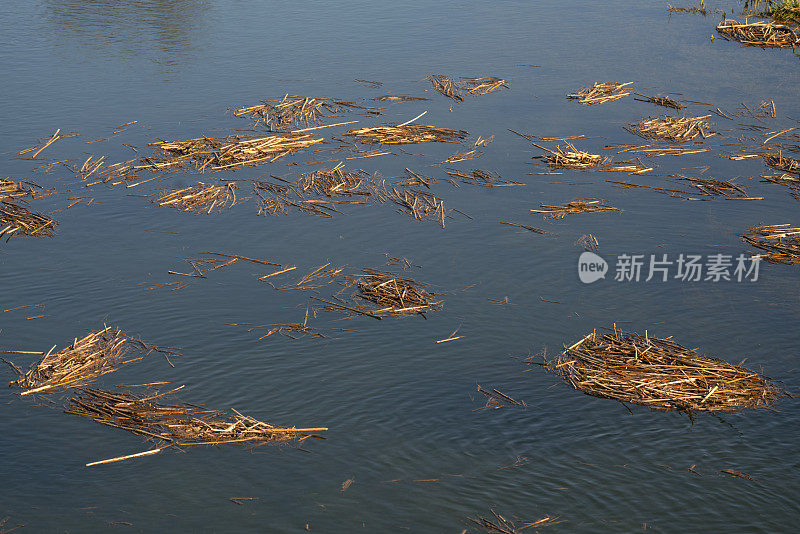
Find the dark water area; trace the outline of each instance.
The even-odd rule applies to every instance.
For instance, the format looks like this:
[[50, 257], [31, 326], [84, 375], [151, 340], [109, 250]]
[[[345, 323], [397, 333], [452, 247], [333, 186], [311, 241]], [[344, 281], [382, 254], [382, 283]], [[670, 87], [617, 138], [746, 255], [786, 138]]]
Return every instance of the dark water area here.
[[[760, 158], [732, 161], [726, 156], [764, 139], [768, 133], [799, 126], [800, 59], [794, 51], [745, 48], [712, 35], [721, 15], [670, 15], [662, 2], [353, 2], [341, 5], [319, 2], [10, 0], [0, 7], [3, 88], [0, 92], [0, 178], [35, 181], [60, 193], [31, 203], [42, 214], [67, 207], [77, 195], [95, 198], [52, 215], [59, 221], [55, 238], [16, 237], [0, 245], [0, 311], [32, 304], [45, 305], [0, 313], [0, 350], [48, 351], [109, 323], [158, 345], [181, 348], [173, 368], [158, 354], [100, 379], [101, 388], [163, 380], [186, 385], [179, 399], [223, 410], [234, 409], [281, 426], [328, 427], [325, 441], [309, 440], [298, 446], [198, 447], [87, 469], [85, 463], [148, 449], [141, 437], [62, 413], [66, 392], [33, 399], [8, 388], [0, 399], [0, 517], [28, 532], [299, 532], [462, 532], [467, 518], [496, 512], [529, 520], [558, 516], [563, 522], [542, 530], [561, 532], [701, 531], [786, 532], [800, 519], [797, 476], [800, 411], [792, 398], [769, 410], [690, 418], [585, 396], [554, 375], [519, 361], [544, 350], [551, 356], [594, 329], [612, 325], [667, 338], [779, 379], [797, 395], [800, 271], [794, 266], [761, 263], [758, 281], [614, 281], [613, 262], [621, 254], [732, 255], [754, 252], [738, 235], [758, 223], [800, 225], [797, 200], [783, 187], [760, 180], [768, 171]], [[329, 144], [264, 165], [198, 176], [186, 169], [133, 188], [100, 184], [87, 188], [63, 165], [46, 173], [16, 153], [57, 130], [81, 134], [55, 143], [39, 155], [80, 165], [91, 154], [120, 162], [149, 154], [148, 141], [221, 135], [250, 125], [229, 110], [289, 93], [359, 101], [389, 93], [431, 98], [411, 103], [363, 102], [385, 108], [378, 118], [355, 112], [325, 122], [359, 120], [357, 127], [404, 122], [427, 110], [420, 122], [470, 132], [464, 145], [429, 143], [390, 148], [392, 155], [346, 161], [347, 168], [398, 177], [406, 167], [441, 180], [447, 168], [488, 170], [525, 187], [432, 186], [453, 211], [444, 228], [404, 216], [391, 205], [345, 206], [331, 219], [299, 213], [259, 218], [253, 199], [215, 215], [194, 215], [158, 206], [139, 196], [219, 178], [246, 180], [272, 174], [290, 181], [323, 166], [287, 164], [350, 157], [334, 140], [352, 126], [319, 130]], [[414, 276], [443, 297], [444, 309], [421, 317], [375, 320], [321, 312], [312, 323], [326, 339], [273, 337], [228, 324], [302, 322], [311, 295], [329, 296], [338, 286], [314, 292], [277, 291], [256, 279], [273, 268], [240, 261], [178, 291], [143, 289], [176, 279], [166, 271], [188, 269], [181, 258], [206, 251], [218, 251], [298, 266], [282, 283], [328, 262], [351, 270], [386, 267], [386, 254], [411, 260]], [[543, 137], [586, 135], [577, 148], [621, 160], [631, 156], [603, 148], [608, 144], [646, 142], [622, 128], [645, 117], [675, 113], [629, 97], [599, 106], [580, 106], [563, 95], [595, 81], [632, 81], [636, 91], [705, 103], [688, 105], [687, 116], [725, 110], [734, 120], [711, 114], [717, 132], [701, 154], [642, 158], [653, 171], [640, 175], [563, 170], [546, 176], [540, 150], [510, 130]], [[733, 181], [759, 200], [686, 201], [646, 189], [621, 189], [606, 179], [679, 189], [674, 173]], [[512, 77], [510, 88], [456, 104], [437, 93], [424, 78], [434, 74]], [[577, 277], [578, 237], [592, 233], [613, 270], [606, 279], [585, 285]], [[530, 212], [540, 206], [596, 196], [623, 211], [549, 219]], [[498, 389], [528, 405], [485, 411], [477, 385]], [[478, 136], [494, 138], [477, 160], [440, 165], [451, 153], [467, 151]], [[774, 101], [777, 118], [733, 115]], [[541, 236], [498, 221], [530, 225], [550, 232]], [[35, 356], [3, 355], [26, 368]], [[749, 473], [753, 481], [724, 475], [723, 468]], [[731, 14], [732, 2], [708, 6]], [[457, 329], [461, 339], [437, 344]], [[230, 497], [256, 497], [237, 507]], [[353, 79], [381, 81], [375, 89]]]

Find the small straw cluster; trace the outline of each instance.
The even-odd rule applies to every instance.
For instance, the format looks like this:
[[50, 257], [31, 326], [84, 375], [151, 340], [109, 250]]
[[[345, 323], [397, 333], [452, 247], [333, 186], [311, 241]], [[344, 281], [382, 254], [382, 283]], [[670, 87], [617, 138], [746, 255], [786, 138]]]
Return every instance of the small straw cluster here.
[[730, 181], [724, 181], [713, 179], [707, 179], [695, 177], [689, 177], [683, 176], [678, 180], [686, 181], [706, 195], [714, 196], [735, 197], [747, 197], [747, 193], [740, 187]]
[[667, 97], [651, 96], [644, 95], [639, 93], [633, 93], [643, 98], [634, 98], [634, 100], [652, 103], [656, 105], [673, 109], [685, 109], [687, 106], [672, 99]]
[[444, 201], [440, 198], [432, 193], [412, 187], [405, 187], [401, 188], [393, 188], [387, 191], [387, 198], [399, 206], [401, 211], [416, 220], [431, 219], [439, 222], [442, 228], [445, 228], [445, 217], [447, 214], [444, 205]]
[[0, 179], [0, 201], [4, 201], [25, 198], [40, 198], [55, 194], [55, 190], [44, 191], [41, 186], [35, 183], [27, 181], [23, 181], [15, 182], [9, 179]]
[[79, 394], [70, 400], [66, 413], [92, 418], [96, 422], [159, 440], [180, 447], [200, 445], [215, 445], [227, 443], [263, 443], [301, 439], [309, 436], [309, 432], [323, 431], [327, 428], [289, 428], [272, 425], [241, 414], [234, 409], [232, 416], [216, 411], [189, 404], [162, 404], [153, 401], [165, 394], [143, 396], [126, 393], [84, 388], [79, 390]]
[[784, 394], [783, 390], [770, 380], [746, 368], [717, 359], [706, 357], [671, 340], [624, 332], [614, 329], [613, 333], [599, 334], [595, 331], [565, 349], [555, 361], [546, 362], [545, 367], [556, 372], [578, 389], [592, 396], [643, 405], [657, 410], [676, 410], [684, 412], [723, 412], [771, 406]]
[[[88, 385], [101, 376], [115, 371], [122, 365], [141, 359], [141, 356], [126, 361], [127, 356], [138, 348], [117, 328], [107, 327], [102, 330], [90, 333], [80, 340], [76, 338], [73, 344], [53, 354], [48, 352], [39, 363], [11, 384], [26, 389], [20, 395], [33, 394], [64, 387], [76, 387]], [[142, 348], [147, 347], [139, 342]]]
[[261, 137], [229, 136], [218, 138], [201, 138], [178, 141], [148, 143], [162, 153], [145, 159], [145, 167], [154, 170], [169, 169], [193, 163], [198, 171], [227, 169], [251, 165], [257, 165], [273, 161], [324, 141], [322, 138], [313, 138], [310, 134], [298, 133], [288, 133]]
[[740, 23], [726, 18], [716, 28], [717, 32], [721, 33], [726, 39], [738, 41], [744, 45], [768, 48], [795, 48], [800, 46], [800, 36], [792, 27], [772, 22]]
[[662, 139], [674, 142], [685, 142], [690, 141], [700, 136], [704, 139], [714, 135], [710, 130], [714, 124], [706, 120], [710, 115], [694, 117], [672, 117], [668, 116], [644, 119], [625, 128], [630, 132], [647, 139]]
[[370, 196], [374, 193], [375, 187], [368, 174], [362, 170], [352, 172], [343, 170], [343, 163], [331, 169], [323, 169], [310, 173], [303, 174], [299, 184], [300, 190], [305, 193], [328, 197]]
[[551, 169], [586, 169], [593, 168], [603, 163], [604, 159], [601, 155], [593, 154], [579, 150], [571, 143], [567, 140], [566, 145], [566, 149], [558, 145], [555, 150], [549, 149], [532, 142], [533, 145], [549, 153], [547, 156], [544, 156], [544, 160]]
[[161, 206], [170, 206], [182, 211], [201, 214], [210, 214], [215, 210], [220, 211], [232, 208], [236, 201], [235, 191], [237, 187], [234, 182], [211, 184], [200, 182], [191, 186], [170, 191], [158, 195], [151, 201]]
[[410, 278], [399, 276], [392, 272], [380, 271], [373, 269], [363, 269], [362, 274], [348, 277], [344, 288], [357, 287], [357, 292], [353, 294], [354, 299], [369, 302], [368, 306], [343, 306], [330, 301], [325, 302], [330, 305], [322, 308], [331, 311], [348, 311], [372, 316], [378, 318], [385, 316], [408, 316], [418, 314], [423, 315], [428, 312], [441, 309], [443, 305], [443, 300], [434, 300], [435, 294], [429, 292], [426, 285]]
[[530, 212], [547, 214], [548, 218], [557, 219], [563, 218], [569, 214], [602, 212], [617, 211], [621, 211], [620, 209], [605, 204], [605, 201], [598, 199], [577, 199], [569, 203], [558, 205], [550, 205], [540, 204], [540, 209], [536, 210]]
[[772, 154], [764, 154], [762, 157], [766, 165], [786, 173], [800, 175], [800, 160], [786, 157], [779, 153], [774, 153]]
[[286, 95], [280, 100], [275, 100], [257, 105], [239, 108], [233, 112], [236, 117], [245, 117], [254, 121], [254, 128], [263, 123], [271, 131], [284, 129], [293, 126], [309, 126], [320, 123], [325, 116], [340, 115], [348, 103], [335, 101], [329, 98], [313, 98], [294, 95]]
[[55, 235], [55, 227], [58, 223], [53, 219], [41, 214], [32, 211], [23, 206], [5, 201], [0, 201], [0, 238], [6, 237], [6, 242], [15, 235], [20, 235], [43, 237], [51, 237]]
[[759, 256], [772, 263], [795, 264], [800, 263], [800, 227], [791, 227], [787, 224], [779, 225], [763, 225], [750, 228], [750, 233], [740, 236], [748, 243], [768, 253]]
[[443, 95], [451, 99], [459, 102], [463, 102], [463, 98], [461, 95], [461, 88], [457, 82], [451, 78], [443, 75], [432, 75], [427, 78], [431, 83], [435, 89]]
[[371, 99], [378, 101], [398, 102], [415, 101], [427, 101], [431, 99], [420, 97], [414, 97], [406, 95], [395, 95], [387, 94]]
[[622, 83], [614, 82], [605, 82], [601, 83], [597, 82], [591, 87], [585, 86], [574, 92], [566, 95], [567, 99], [576, 100], [583, 105], [588, 105], [601, 104], [621, 99], [631, 94], [625, 87], [632, 84], [633, 82]]
[[533, 527], [544, 527], [560, 523], [557, 517], [545, 517], [535, 521], [528, 521], [515, 518], [511, 521], [491, 508], [492, 519], [478, 515], [476, 518], [468, 517], [467, 520], [476, 525], [484, 529], [488, 533], [511, 534], [522, 534], [524, 530]]
[[469, 134], [465, 131], [434, 127], [429, 125], [413, 124], [390, 125], [349, 130], [344, 135], [352, 138], [358, 142], [368, 144], [413, 144], [427, 142], [457, 143], [465, 139]]
[[477, 185], [483, 187], [501, 187], [524, 186], [525, 184], [518, 182], [509, 180], [505, 180], [484, 170], [474, 168], [471, 172], [467, 173], [456, 171], [447, 171], [448, 175], [459, 178], [462, 183]]
[[489, 77], [461, 77], [460, 87], [472, 95], [477, 96], [484, 95], [498, 91], [504, 88], [509, 88], [510, 79], [493, 76]]

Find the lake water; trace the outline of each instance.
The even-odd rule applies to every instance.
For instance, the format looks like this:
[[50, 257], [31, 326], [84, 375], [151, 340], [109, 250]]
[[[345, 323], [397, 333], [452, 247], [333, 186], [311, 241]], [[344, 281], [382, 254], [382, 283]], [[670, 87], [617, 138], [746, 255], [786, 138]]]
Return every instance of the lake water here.
[[[10, 0], [2, 5], [0, 124], [3, 178], [33, 180], [60, 193], [30, 204], [44, 213], [69, 206], [78, 195], [95, 199], [52, 215], [59, 221], [56, 238], [15, 237], [0, 247], [0, 309], [43, 304], [0, 314], [0, 349], [46, 351], [109, 323], [160, 346], [181, 347], [172, 367], [158, 354], [100, 379], [101, 387], [161, 380], [185, 386], [179, 399], [222, 410], [231, 408], [278, 425], [329, 428], [324, 437], [296, 446], [193, 448], [87, 469], [85, 463], [146, 450], [150, 445], [137, 436], [62, 413], [66, 393], [33, 399], [8, 388], [0, 403], [0, 517], [28, 532], [136, 531], [141, 532], [462, 532], [468, 518], [491, 513], [531, 520], [559, 516], [550, 532], [790, 531], [800, 517], [797, 480], [800, 409], [791, 399], [770, 410], [719, 418], [658, 412], [585, 396], [554, 376], [519, 360], [546, 349], [550, 356], [594, 329], [613, 325], [666, 338], [779, 378], [796, 395], [800, 306], [798, 267], [762, 263], [756, 282], [616, 282], [612, 272], [618, 255], [738, 254], [753, 251], [736, 235], [757, 224], [800, 224], [797, 201], [781, 186], [760, 181], [767, 170], [760, 159], [730, 161], [738, 138], [753, 146], [800, 119], [800, 60], [793, 51], [746, 48], [713, 36], [721, 15], [670, 15], [663, 2], [321, 2]], [[197, 176], [187, 170], [132, 188], [102, 184], [88, 188], [62, 165], [46, 173], [16, 153], [56, 131], [80, 133], [47, 147], [39, 156], [80, 165], [91, 154], [121, 162], [147, 153], [152, 140], [194, 138], [250, 126], [228, 110], [290, 93], [357, 101], [393, 92], [432, 99], [405, 103], [364, 102], [386, 108], [379, 118], [354, 112], [326, 122], [359, 120], [358, 127], [406, 121], [427, 110], [419, 122], [471, 132], [465, 145], [430, 143], [391, 148], [393, 155], [347, 161], [347, 167], [398, 177], [406, 167], [441, 180], [447, 168], [490, 170], [525, 187], [432, 186], [453, 211], [444, 230], [431, 221], [416, 222], [389, 205], [345, 206], [331, 219], [299, 213], [260, 218], [253, 200], [216, 215], [194, 215], [159, 206], [140, 196], [216, 178], [252, 179], [272, 174], [291, 180], [322, 166], [286, 164], [349, 157], [337, 138], [350, 126], [318, 131], [330, 143], [271, 164]], [[328, 336], [324, 339], [271, 336], [227, 324], [301, 322], [313, 292], [277, 291], [256, 279], [274, 268], [240, 261], [180, 290], [143, 288], [183, 279], [166, 273], [190, 269], [181, 258], [207, 251], [244, 255], [310, 271], [321, 265], [386, 269], [386, 254], [413, 262], [412, 277], [430, 284], [445, 301], [443, 310], [422, 317], [376, 320], [321, 313], [310, 323]], [[718, 108], [736, 120], [711, 115], [719, 135], [704, 142], [705, 154], [642, 159], [653, 171], [640, 175], [571, 171], [545, 176], [539, 149], [508, 130], [544, 137], [587, 135], [576, 147], [622, 160], [606, 144], [645, 142], [622, 128], [642, 118], [671, 112], [629, 97], [596, 107], [565, 100], [564, 94], [596, 81], [634, 82], [635, 91], [706, 103], [689, 105], [686, 114], [705, 115]], [[646, 189], [621, 189], [605, 179], [684, 189], [673, 174], [732, 179], [759, 201], [686, 201]], [[435, 74], [513, 77], [510, 88], [456, 104], [434, 91], [425, 77]], [[578, 238], [591, 232], [612, 270], [605, 280], [583, 285], [577, 277]], [[594, 196], [623, 211], [544, 220], [530, 209]], [[485, 410], [477, 384], [523, 400], [528, 406]], [[494, 138], [477, 160], [438, 166], [448, 155], [468, 150], [478, 136]], [[777, 118], [734, 115], [773, 100]], [[541, 236], [498, 221], [531, 225], [551, 232]], [[754, 481], [723, 475], [723, 468], [749, 473]], [[5, 355], [25, 367], [33, 356]], [[733, 1], [710, 6], [731, 13]], [[456, 330], [462, 339], [436, 344]], [[380, 81], [375, 89], [353, 80]], [[339, 287], [320, 288], [322, 299]], [[230, 497], [254, 498], [237, 506]]]

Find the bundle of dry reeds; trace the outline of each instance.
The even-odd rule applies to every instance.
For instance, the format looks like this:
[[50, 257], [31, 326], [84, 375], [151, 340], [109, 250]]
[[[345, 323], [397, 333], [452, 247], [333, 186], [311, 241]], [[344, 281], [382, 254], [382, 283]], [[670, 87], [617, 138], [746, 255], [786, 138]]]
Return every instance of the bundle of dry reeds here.
[[715, 29], [727, 39], [738, 41], [744, 45], [777, 48], [795, 48], [800, 46], [800, 36], [792, 27], [772, 22], [740, 23], [726, 18]]
[[629, 131], [644, 138], [657, 138], [675, 142], [684, 142], [692, 140], [701, 135], [703, 139], [715, 135], [710, 129], [714, 124], [706, 120], [710, 115], [694, 117], [673, 117], [667, 116], [655, 118], [646, 118], [625, 128]]
[[386, 195], [389, 200], [400, 206], [401, 211], [416, 220], [430, 219], [435, 220], [440, 223], [442, 228], [445, 228], [445, 218], [447, 214], [443, 200], [432, 193], [418, 189], [414, 187], [403, 187], [401, 188], [392, 188], [387, 191]]
[[548, 152], [548, 156], [544, 156], [544, 160], [551, 169], [587, 169], [595, 167], [604, 162], [604, 158], [600, 155], [593, 154], [579, 150], [571, 143], [567, 140], [565, 149], [558, 145], [554, 151], [534, 143], [533, 145]]
[[159, 440], [180, 447], [202, 445], [215, 445], [227, 443], [263, 443], [294, 440], [306, 438], [312, 432], [324, 431], [328, 428], [305, 428], [283, 427], [269, 424], [244, 415], [233, 409], [232, 416], [215, 410], [208, 410], [196, 405], [184, 404], [163, 404], [153, 401], [167, 394], [136, 395], [131, 393], [106, 391], [97, 389], [81, 388], [77, 396], [71, 399], [65, 412], [91, 418], [96, 422]]
[[566, 97], [571, 100], [578, 100], [579, 103], [585, 105], [602, 104], [608, 102], [615, 101], [630, 95], [630, 92], [624, 88], [634, 82], [621, 83], [615, 82], [597, 82], [591, 87], [585, 86], [572, 93], [568, 93]]
[[341, 163], [332, 169], [323, 169], [310, 173], [303, 174], [299, 182], [299, 188], [303, 193], [329, 197], [370, 196], [376, 192], [376, 187], [369, 174], [362, 170], [350, 171], [344, 171]]
[[232, 182], [209, 184], [200, 182], [191, 186], [157, 194], [152, 201], [160, 206], [170, 206], [186, 212], [211, 214], [214, 210], [219, 211], [232, 208], [236, 202], [235, 191], [238, 187]]
[[40, 198], [57, 193], [54, 189], [49, 190], [45, 190], [36, 183], [28, 181], [21, 181], [15, 182], [9, 179], [0, 179], [0, 201], [13, 200], [23, 198]]
[[714, 196], [737, 197], [747, 197], [747, 193], [740, 187], [730, 181], [723, 181], [719, 180], [694, 177], [687, 177], [681, 175], [679, 180], [688, 182], [694, 187], [698, 189], [706, 195]]
[[588, 198], [590, 199], [577, 199], [568, 203], [560, 205], [550, 205], [540, 204], [540, 209], [536, 210], [530, 212], [548, 214], [548, 218], [558, 219], [562, 218], [569, 214], [602, 212], [617, 211], [621, 211], [620, 209], [607, 205], [604, 200]]
[[147, 346], [130, 339], [118, 328], [107, 327], [102, 330], [91, 332], [83, 338], [77, 339], [69, 346], [55, 353], [48, 352], [39, 363], [11, 384], [26, 389], [20, 395], [24, 395], [49, 391], [57, 388], [85, 386], [93, 382], [99, 377], [117, 370], [120, 366], [140, 359], [144, 356], [126, 359], [132, 353]]
[[461, 89], [458, 83], [453, 79], [443, 75], [432, 75], [427, 78], [438, 92], [451, 99], [459, 102], [463, 102], [463, 98], [461, 95]]
[[503, 179], [499, 176], [480, 169], [474, 169], [468, 173], [456, 171], [447, 171], [448, 175], [456, 177], [463, 183], [472, 184], [484, 187], [500, 187], [523, 186], [527, 184]]
[[427, 290], [427, 285], [407, 277], [402, 277], [392, 272], [369, 269], [363, 269], [361, 274], [349, 277], [345, 283], [345, 290], [354, 286], [357, 290], [352, 297], [358, 301], [366, 301], [371, 304], [364, 306], [339, 306], [337, 310], [334, 302], [327, 302], [334, 307], [324, 307], [324, 309], [336, 309], [336, 311], [352, 311], [377, 317], [388, 316], [406, 316], [419, 314], [423, 315], [428, 312], [438, 310], [443, 307], [443, 300], [434, 300], [436, 295]]
[[787, 224], [779, 225], [760, 225], [749, 229], [750, 233], [740, 236], [748, 243], [762, 250], [768, 251], [766, 255], [761, 253], [760, 257], [772, 263], [795, 264], [800, 263], [800, 227], [791, 227]]
[[138, 177], [138, 170], [136, 164], [140, 161], [136, 159], [106, 165], [105, 156], [96, 157], [92, 155], [87, 158], [80, 168], [72, 169], [84, 182], [93, 176], [97, 179], [90, 183], [86, 184], [87, 187], [101, 183], [111, 182], [113, 180], [115, 185], [132, 181]]
[[51, 237], [55, 235], [55, 227], [58, 223], [53, 219], [41, 214], [31, 211], [25, 207], [14, 203], [4, 201], [0, 201], [0, 238], [6, 237], [6, 242], [15, 235], [20, 235], [43, 237]]
[[780, 153], [768, 153], [761, 155], [766, 165], [786, 173], [790, 173], [800, 175], [800, 160], [795, 159], [784, 156]]
[[200, 138], [181, 141], [157, 142], [148, 144], [156, 147], [161, 153], [143, 160], [147, 164], [141, 167], [156, 170], [163, 170], [181, 167], [192, 162], [201, 173], [207, 168], [214, 170], [233, 168], [249, 165], [257, 165], [276, 160], [313, 145], [324, 142], [323, 138], [314, 138], [308, 133], [287, 133], [261, 137], [255, 137], [234, 135], [218, 138]]
[[556, 372], [578, 389], [589, 395], [642, 405], [661, 410], [676, 410], [689, 413], [702, 411], [711, 412], [732, 411], [772, 406], [785, 392], [772, 381], [746, 368], [717, 359], [702, 356], [695, 350], [686, 348], [671, 340], [615, 330], [605, 334], [591, 333], [564, 350], [555, 361], [545, 362], [546, 368]]
[[407, 124], [403, 125], [390, 125], [349, 130], [344, 135], [350, 137], [359, 142], [369, 144], [412, 144], [426, 142], [434, 142], [457, 143], [469, 136], [468, 132], [419, 124]]
[[489, 77], [461, 77], [460, 87], [470, 94], [474, 96], [484, 95], [498, 91], [504, 88], [509, 88], [511, 79], [493, 76]]
[[253, 182], [253, 190], [258, 206], [258, 215], [277, 215], [287, 213], [294, 203], [288, 197], [294, 191], [290, 186], [257, 180]]
[[234, 115], [238, 117], [245, 117], [254, 121], [254, 128], [263, 123], [270, 130], [280, 130], [293, 126], [309, 126], [320, 123], [324, 117], [339, 116], [349, 108], [361, 108], [373, 110], [377, 109], [349, 102], [338, 101], [328, 98], [315, 98], [293, 95], [285, 95], [281, 100], [265, 101], [258, 105], [242, 107], [234, 111]]

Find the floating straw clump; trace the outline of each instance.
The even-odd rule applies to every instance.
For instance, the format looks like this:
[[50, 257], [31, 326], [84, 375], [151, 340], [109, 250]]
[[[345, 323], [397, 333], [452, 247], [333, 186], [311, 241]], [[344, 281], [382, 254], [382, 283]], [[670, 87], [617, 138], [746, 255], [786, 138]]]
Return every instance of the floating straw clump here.
[[299, 183], [300, 190], [305, 193], [328, 197], [371, 196], [375, 191], [375, 187], [368, 174], [361, 170], [352, 172], [343, 170], [343, 163], [331, 169], [324, 169], [303, 175]]
[[593, 154], [579, 150], [571, 143], [567, 141], [565, 149], [558, 145], [555, 150], [551, 150], [539, 145], [532, 143], [535, 146], [548, 152], [548, 156], [544, 156], [544, 160], [551, 169], [576, 169], [583, 170], [593, 168], [604, 162], [604, 158], [600, 155]]
[[563, 218], [568, 214], [587, 213], [605, 212], [614, 211], [621, 211], [621, 209], [605, 204], [605, 201], [597, 199], [575, 199], [577, 200], [561, 205], [550, 205], [540, 204], [540, 209], [536, 210], [530, 212], [547, 214], [548, 218], [557, 219]]
[[322, 122], [322, 118], [330, 116], [339, 116], [349, 108], [360, 108], [378, 111], [377, 108], [372, 108], [349, 102], [336, 101], [329, 98], [313, 98], [294, 95], [285, 95], [283, 99], [264, 102], [258, 105], [242, 107], [234, 111], [235, 117], [244, 117], [254, 121], [254, 128], [263, 123], [270, 131], [286, 129], [291, 126], [310, 126]]
[[231, 415], [189, 404], [162, 404], [153, 401], [166, 394], [156, 394], [147, 396], [85, 388], [80, 390], [78, 395], [70, 400], [66, 412], [91, 418], [97, 422], [156, 439], [180, 447], [199, 445], [215, 445], [227, 443], [263, 443], [296, 440], [309, 437], [309, 432], [324, 431], [328, 428], [305, 428], [283, 427], [269, 424], [244, 415], [233, 409]]
[[625, 87], [632, 84], [633, 82], [622, 83], [614, 82], [604, 82], [602, 83], [596, 83], [591, 87], [585, 86], [573, 93], [567, 93], [567, 98], [571, 100], [576, 100], [583, 105], [588, 105], [601, 104], [621, 99], [631, 94]]
[[471, 95], [476, 96], [484, 95], [498, 91], [504, 88], [509, 88], [511, 79], [493, 76], [489, 77], [464, 77], [460, 78], [461, 82], [460, 86]]
[[200, 182], [188, 187], [166, 192], [152, 201], [160, 206], [170, 206], [185, 212], [204, 214], [211, 214], [214, 210], [219, 211], [232, 208], [236, 201], [235, 191], [237, 187], [234, 183], [214, 184], [207, 184]]
[[800, 36], [794, 29], [789, 26], [772, 22], [740, 23], [726, 18], [715, 29], [729, 40], [734, 40], [748, 46], [756, 46], [764, 48], [795, 48], [800, 46]]
[[800, 263], [800, 228], [794, 228], [785, 223], [780, 225], [766, 225], [756, 226], [750, 229], [750, 233], [740, 236], [748, 243], [768, 253], [761, 254], [760, 257], [772, 263], [795, 264]]
[[80, 340], [76, 339], [73, 344], [53, 354], [48, 352], [39, 363], [18, 379], [10, 384], [26, 389], [20, 395], [50, 391], [57, 388], [85, 386], [92, 383], [99, 377], [117, 370], [120, 366], [142, 358], [125, 359], [138, 348], [145, 349], [146, 345], [139, 342], [134, 343], [117, 328], [107, 327], [102, 330], [90, 333]]
[[57, 192], [54, 190], [43, 190], [41, 186], [32, 182], [24, 181], [15, 182], [9, 179], [0, 179], [0, 201], [13, 200], [23, 198], [41, 198], [45, 196], [49, 196]]
[[14, 235], [21, 235], [41, 237], [51, 237], [55, 235], [55, 227], [58, 223], [53, 219], [41, 214], [32, 211], [23, 206], [5, 201], [0, 201], [0, 238], [6, 237], [6, 241], [10, 240]]
[[646, 118], [626, 128], [630, 132], [647, 139], [662, 139], [673, 142], [685, 142], [690, 141], [700, 136], [704, 139], [716, 134], [710, 131], [713, 124], [707, 120], [711, 115], [693, 117], [672, 117], [668, 116], [653, 118]]
[[753, 371], [718, 359], [706, 357], [671, 340], [624, 332], [614, 329], [613, 333], [599, 334], [595, 331], [564, 350], [556, 360], [545, 364], [546, 368], [556, 372], [576, 388], [592, 396], [643, 405], [657, 410], [676, 410], [684, 412], [728, 412], [772, 406], [784, 393], [775, 383]]
[[766, 154], [762, 155], [765, 164], [783, 172], [800, 175], [800, 160], [786, 157], [779, 153], [775, 154]]
[[369, 144], [413, 144], [427, 142], [457, 143], [465, 139], [469, 134], [465, 131], [434, 127], [429, 125], [411, 124], [404, 125], [391, 125], [350, 130], [343, 135], [354, 138], [357, 142]]
[[[380, 271], [373, 269], [363, 269], [362, 274], [348, 277], [345, 283], [345, 290], [353, 286], [358, 290], [353, 294], [354, 304], [349, 306], [332, 301], [317, 299], [329, 305], [318, 308], [324, 310], [342, 312], [352, 314], [367, 315], [377, 319], [387, 316], [407, 316], [419, 314], [424, 316], [425, 313], [441, 309], [443, 305], [443, 300], [435, 300], [435, 294], [428, 291], [426, 285], [410, 278], [399, 276], [392, 272]], [[368, 305], [359, 305], [357, 301], [367, 301]]]
[[461, 95], [461, 88], [457, 82], [451, 78], [443, 75], [432, 75], [427, 78], [438, 92], [447, 97], [458, 102], [463, 102], [463, 98]]

